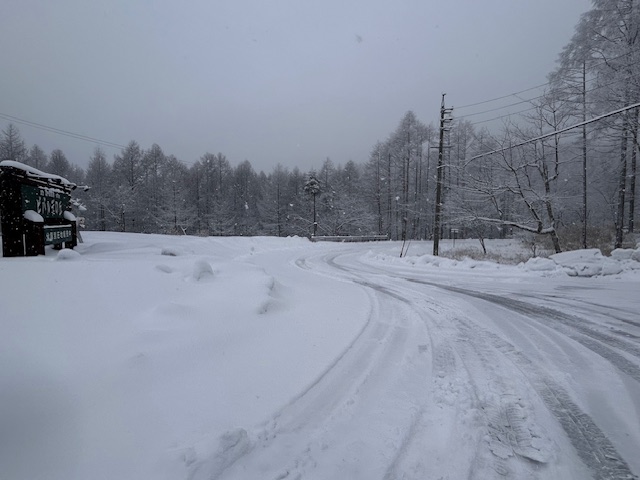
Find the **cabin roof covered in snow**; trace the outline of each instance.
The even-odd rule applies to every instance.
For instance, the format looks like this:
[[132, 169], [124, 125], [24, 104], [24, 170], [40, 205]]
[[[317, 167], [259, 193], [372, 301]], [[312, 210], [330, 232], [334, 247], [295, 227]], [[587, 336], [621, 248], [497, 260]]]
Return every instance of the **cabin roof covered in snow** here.
[[28, 165], [18, 162], [9, 160], [0, 161], [0, 167], [11, 167], [25, 172], [27, 176], [34, 177], [45, 180], [51, 180], [75, 189], [75, 184], [74, 184], [65, 178], [58, 175], [46, 173]]

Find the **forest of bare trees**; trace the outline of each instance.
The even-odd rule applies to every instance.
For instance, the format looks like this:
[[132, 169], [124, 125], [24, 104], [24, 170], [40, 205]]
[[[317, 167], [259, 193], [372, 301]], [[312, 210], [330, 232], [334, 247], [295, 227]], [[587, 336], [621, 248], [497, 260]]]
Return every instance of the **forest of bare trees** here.
[[[442, 174], [443, 179], [441, 236], [485, 238], [519, 235], [533, 240], [545, 238], [554, 250], [594, 246], [621, 246], [636, 228], [638, 129], [640, 94], [640, 6], [632, 0], [594, 0], [592, 9], [583, 15], [572, 38], [560, 54], [556, 70], [551, 72], [544, 94], [531, 99], [526, 112], [507, 118], [499, 129], [480, 128], [453, 112], [453, 120], [444, 137], [446, 144]], [[88, 208], [84, 214], [88, 229], [199, 235], [245, 235], [308, 236], [314, 232], [314, 207], [317, 235], [386, 235], [392, 239], [427, 239], [433, 237], [439, 127], [421, 122], [412, 111], [407, 111], [388, 138], [371, 146], [369, 159], [336, 163], [327, 157], [316, 171], [303, 171], [278, 165], [269, 173], [255, 171], [248, 159], [234, 165], [221, 153], [204, 153], [194, 164], [186, 164], [155, 144], [144, 148], [133, 140], [111, 159], [97, 146], [85, 171], [68, 160], [58, 148], [48, 154], [35, 144], [29, 149], [14, 124], [7, 125], [0, 138], [0, 157], [25, 163], [91, 187], [81, 198]], [[312, 176], [317, 183], [307, 187]]]

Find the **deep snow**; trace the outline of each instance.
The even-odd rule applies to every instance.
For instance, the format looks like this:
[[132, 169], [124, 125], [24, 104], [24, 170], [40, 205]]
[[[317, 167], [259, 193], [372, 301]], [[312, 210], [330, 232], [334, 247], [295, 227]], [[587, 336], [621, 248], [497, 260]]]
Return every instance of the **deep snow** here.
[[[362, 478], [624, 478], [640, 472], [640, 258], [640, 250], [617, 251], [609, 258], [591, 250], [566, 253], [513, 266], [431, 257], [429, 242], [414, 242], [406, 258], [399, 258], [400, 245], [393, 242], [365, 244], [320, 244], [297, 238], [206, 238], [88, 232], [75, 251], [47, 249], [46, 257], [0, 259], [0, 479], [61, 479]], [[495, 242], [489, 248], [514, 248]]]

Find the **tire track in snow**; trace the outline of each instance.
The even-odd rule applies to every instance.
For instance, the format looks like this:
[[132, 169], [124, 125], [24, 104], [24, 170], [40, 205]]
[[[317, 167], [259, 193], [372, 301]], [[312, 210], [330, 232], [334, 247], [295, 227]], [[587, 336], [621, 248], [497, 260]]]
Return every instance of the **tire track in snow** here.
[[463, 289], [455, 287], [439, 285], [413, 279], [408, 280], [414, 283], [424, 284], [484, 300], [524, 315], [538, 321], [551, 328], [576, 341], [607, 360], [619, 370], [640, 383], [640, 367], [621, 354], [615, 351], [616, 348], [640, 359], [640, 347], [625, 340], [596, 330], [586, 325], [589, 321], [547, 307], [537, 306], [522, 301], [490, 294]]
[[[599, 428], [590, 416], [577, 405], [566, 390], [507, 341], [473, 323], [468, 323], [462, 329], [464, 339], [482, 351], [485, 343], [493, 347], [519, 368], [548, 410], [557, 420], [582, 461], [596, 479], [617, 480], [637, 478], [606, 435]], [[588, 327], [593, 322], [549, 308], [531, 305], [525, 302], [400, 276], [404, 280], [482, 299], [537, 321], [576, 341], [608, 361], [615, 367], [640, 382], [640, 368], [621, 352], [640, 358], [640, 349], [636, 344]], [[487, 423], [498, 426], [490, 437], [499, 438], [501, 431], [500, 425], [505, 424], [516, 425], [502, 442], [516, 452], [523, 441], [527, 446], [530, 439], [522, 437], [523, 413], [507, 401], [487, 413]], [[498, 474], [508, 474], [507, 470], [501, 471], [501, 464], [498, 460], [491, 468]], [[494, 446], [499, 453], [499, 446]]]
[[[539, 466], [547, 462], [551, 455], [550, 440], [535, 423], [533, 411], [508, 384], [509, 377], [500, 366], [504, 362], [489, 354], [491, 348], [475, 339], [469, 328], [459, 327], [455, 328], [428, 317], [424, 311], [421, 316], [430, 329], [438, 330], [439, 341], [431, 341], [432, 346], [434, 397], [437, 402], [457, 411], [455, 422], [469, 422], [469, 411], [477, 410], [475, 423], [479, 422], [487, 434], [480, 438], [478, 449], [470, 458], [470, 478], [517, 478], [535, 478]], [[385, 480], [400, 478], [423, 478], [413, 473], [417, 465], [411, 464], [427, 432], [422, 418], [428, 413], [421, 409], [416, 416], [385, 476]], [[393, 291], [386, 281], [384, 286], [375, 284], [370, 279], [354, 281], [389, 295], [409, 305], [415, 305], [421, 296], [414, 291], [402, 287]], [[328, 264], [344, 272], [364, 278], [349, 268], [336, 264], [336, 255], [326, 260]], [[487, 384], [482, 388], [476, 383], [478, 376], [482, 376]], [[454, 348], [463, 359], [463, 365], [458, 365]], [[477, 369], [479, 357], [482, 367]], [[461, 376], [460, 368], [467, 372]], [[443, 332], [444, 327], [451, 331]]]
[[[466, 319], [455, 318], [459, 333], [456, 348], [460, 355], [473, 387], [479, 416], [487, 434], [484, 439], [487, 447], [493, 456], [490, 462], [482, 455], [477, 458], [473, 467], [473, 475], [479, 479], [496, 473], [503, 477], [534, 478], [540, 465], [546, 464], [552, 456], [552, 441], [537, 423], [533, 407], [525, 400], [527, 387], [531, 383], [525, 374], [525, 382], [514, 382], [514, 372], [509, 367], [513, 362], [500, 358], [502, 353], [478, 333], [479, 327]], [[518, 377], [524, 376], [522, 370], [518, 368]]]
[[[563, 297], [549, 296], [544, 298], [545, 301], [574, 309], [575, 310], [580, 310], [585, 314], [592, 314], [598, 310], [598, 314], [609, 319], [613, 319], [627, 324], [636, 327], [640, 328], [640, 322], [636, 320], [638, 314], [627, 309], [611, 306], [604, 305], [583, 299], [580, 299], [580, 304], [576, 305], [574, 300], [567, 299]], [[522, 293], [519, 295], [521, 296], [538, 300], [540, 298], [530, 294]], [[561, 290], [571, 290], [566, 288]], [[583, 308], [587, 306], [590, 308]], [[634, 338], [638, 338], [636, 335]]]
[[595, 423], [592, 418], [581, 409], [571, 398], [567, 391], [555, 381], [538, 369], [523, 353], [519, 351], [511, 344], [497, 335], [475, 324], [472, 325], [465, 320], [459, 319], [460, 324], [467, 333], [467, 339], [478, 346], [486, 342], [512, 361], [529, 378], [531, 383], [549, 410], [557, 419], [583, 462], [593, 473], [595, 478], [605, 480], [627, 480], [637, 478], [633, 473], [624, 459], [620, 456], [611, 442]]
[[[328, 458], [347, 453], [338, 451], [341, 444], [347, 452], [353, 448], [353, 468], [374, 469], [394, 454], [395, 443], [401, 441], [403, 429], [411, 429], [417, 414], [411, 404], [414, 396], [408, 395], [400, 401], [395, 397], [403, 394], [395, 388], [399, 377], [406, 374], [399, 369], [410, 355], [414, 359], [423, 355], [416, 344], [418, 335], [424, 335], [424, 325], [414, 319], [415, 313], [407, 300], [382, 286], [368, 283], [347, 273], [344, 280], [361, 284], [370, 292], [371, 313], [367, 322], [359, 334], [335, 361], [303, 391], [293, 399], [253, 434], [233, 436], [242, 439], [241, 447], [219, 448], [215, 456], [192, 466], [190, 480], [204, 480], [246, 477], [259, 472], [261, 478], [296, 479], [317, 475], [337, 467]], [[340, 432], [362, 428], [362, 424], [372, 431], [371, 439], [378, 437], [379, 456], [366, 445], [343, 444], [345, 440]], [[294, 262], [297, 267], [323, 275], [308, 260], [301, 258]], [[404, 402], [400, 414], [390, 406]], [[391, 433], [385, 430], [397, 422]], [[407, 385], [400, 380], [400, 387]]]

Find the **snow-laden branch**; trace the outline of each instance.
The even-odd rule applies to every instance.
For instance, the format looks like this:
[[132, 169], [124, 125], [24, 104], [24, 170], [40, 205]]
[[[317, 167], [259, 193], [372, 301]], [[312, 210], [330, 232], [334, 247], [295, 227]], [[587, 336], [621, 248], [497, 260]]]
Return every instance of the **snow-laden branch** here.
[[520, 229], [521, 230], [544, 235], [553, 233], [556, 229], [554, 227], [540, 228], [534, 227], [516, 222], [486, 217], [476, 217], [476, 220], [483, 221], [491, 223], [495, 223]]

